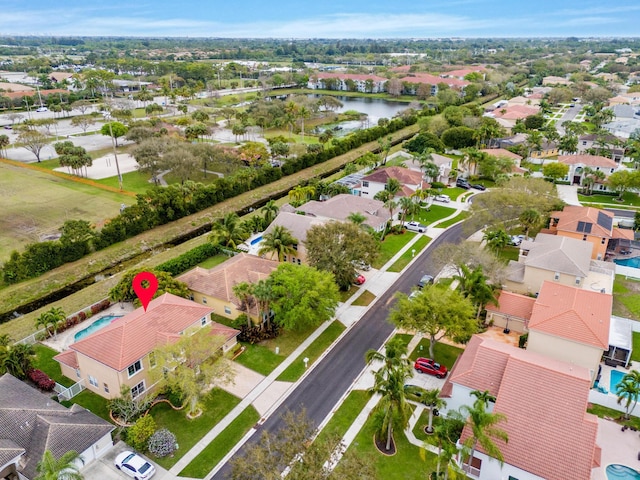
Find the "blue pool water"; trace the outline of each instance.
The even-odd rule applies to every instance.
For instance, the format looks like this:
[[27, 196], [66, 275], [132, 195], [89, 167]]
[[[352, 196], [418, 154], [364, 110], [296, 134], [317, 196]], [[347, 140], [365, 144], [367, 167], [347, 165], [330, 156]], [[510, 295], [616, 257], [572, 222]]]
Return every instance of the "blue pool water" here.
[[114, 320], [122, 316], [111, 315], [107, 315], [95, 320], [92, 324], [85, 328], [77, 332], [74, 336], [74, 340], [76, 342], [93, 333], [110, 324]]
[[640, 268], [640, 257], [631, 257], [633, 258], [614, 259], [614, 263], [624, 266], [626, 266], [634, 268]]
[[624, 375], [626, 375], [622, 372], [617, 370], [611, 370], [610, 379], [610, 387], [609, 391], [615, 394], [616, 390], [616, 386], [621, 382]]
[[262, 241], [263, 237], [261, 236], [259, 236], [252, 240], [251, 240], [250, 244], [253, 245], [254, 245]]
[[606, 467], [606, 472], [608, 480], [640, 480], [640, 473], [633, 469], [629, 467], [623, 465], [617, 464], [611, 464]]

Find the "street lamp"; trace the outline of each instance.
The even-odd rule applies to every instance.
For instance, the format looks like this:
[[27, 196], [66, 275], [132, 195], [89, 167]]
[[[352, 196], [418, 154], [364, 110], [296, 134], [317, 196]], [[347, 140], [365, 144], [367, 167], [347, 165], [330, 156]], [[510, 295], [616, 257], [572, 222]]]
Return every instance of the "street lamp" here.
[[[119, 186], [120, 191], [123, 191], [123, 181], [122, 176], [120, 172], [118, 159], [117, 154], [115, 138], [113, 134], [112, 121], [111, 122], [112, 116], [110, 111], [108, 111], [106, 117], [110, 120], [108, 123], [109, 127], [109, 131], [112, 143], [113, 152], [118, 176]], [[105, 97], [107, 91], [107, 87], [105, 82], [103, 80], [103, 84], [105, 88], [105, 94], [103, 95], [103, 99], [107, 104]], [[109, 108], [111, 107], [109, 104]]]

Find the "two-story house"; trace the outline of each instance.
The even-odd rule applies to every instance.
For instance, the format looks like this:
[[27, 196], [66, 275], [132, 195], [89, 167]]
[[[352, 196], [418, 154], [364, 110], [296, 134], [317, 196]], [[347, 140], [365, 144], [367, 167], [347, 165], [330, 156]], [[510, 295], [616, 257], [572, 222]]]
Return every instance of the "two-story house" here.
[[574, 206], [568, 205], [561, 211], [555, 211], [550, 213], [549, 233], [589, 242], [593, 245], [591, 258], [604, 261], [609, 244], [611, 239], [621, 239], [634, 240], [633, 231], [618, 228], [613, 226], [614, 213], [591, 207]]
[[595, 290], [605, 293], [611, 293], [615, 276], [615, 266], [611, 263], [591, 259], [594, 244], [566, 236], [540, 233], [534, 239], [523, 241], [520, 246], [518, 261], [510, 261], [507, 268], [506, 277], [503, 287], [507, 290], [522, 294], [536, 294], [544, 281], [551, 281], [566, 285]]
[[597, 155], [581, 154], [575, 155], [559, 155], [557, 161], [568, 166], [569, 170], [564, 180], [574, 184], [581, 185], [584, 178], [587, 174], [586, 168], [603, 173], [605, 178], [602, 181], [597, 179], [593, 189], [602, 191], [607, 190], [605, 181], [607, 177], [616, 171], [619, 166], [615, 161], [609, 158]]
[[223, 351], [227, 352], [235, 346], [239, 331], [211, 321], [212, 308], [171, 294], [166, 293], [150, 302], [146, 310], [141, 307], [130, 313], [113, 321], [109, 325], [70, 345], [69, 349], [55, 356], [54, 359], [59, 362], [63, 375], [75, 381], [83, 381], [85, 387], [95, 393], [107, 399], [119, 397], [123, 386], [130, 386], [133, 399], [150, 390], [154, 386], [149, 372], [157, 366], [153, 352], [156, 348], [175, 342], [182, 335], [210, 325], [212, 335], [225, 337]]
[[409, 197], [419, 189], [427, 189], [431, 186], [425, 181], [421, 172], [405, 168], [392, 166], [379, 169], [374, 172], [362, 178], [359, 193], [362, 197], [373, 199], [377, 193], [385, 190], [389, 179], [394, 179], [398, 181], [401, 186], [399, 191], [397, 192], [396, 197]]
[[[597, 443], [598, 422], [595, 416], [586, 412], [591, 383], [588, 369], [532, 352], [474, 335], [456, 362], [442, 390], [442, 395], [447, 402], [446, 410], [457, 409], [463, 405], [472, 405], [477, 398], [470, 393], [475, 390], [488, 391], [496, 400], [489, 404], [488, 410], [505, 416], [507, 420], [494, 426], [507, 432], [508, 442], [494, 440], [504, 459], [503, 464], [494, 458], [479, 445], [472, 459], [460, 458], [460, 464], [470, 478], [482, 480], [510, 479], [527, 480], [583, 480], [591, 478], [592, 469], [600, 465], [601, 450]], [[466, 423], [459, 442], [464, 443], [472, 435], [470, 423]]]

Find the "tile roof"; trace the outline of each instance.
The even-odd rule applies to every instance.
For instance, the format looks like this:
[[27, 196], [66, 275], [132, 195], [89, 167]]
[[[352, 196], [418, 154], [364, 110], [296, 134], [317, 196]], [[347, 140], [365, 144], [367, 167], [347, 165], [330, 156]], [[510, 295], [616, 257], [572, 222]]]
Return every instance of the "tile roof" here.
[[574, 155], [558, 155], [558, 162], [570, 165], [574, 165], [579, 164], [587, 166], [600, 167], [615, 168], [619, 167], [617, 163], [611, 159], [603, 156], [584, 154], [578, 154]]
[[167, 344], [177, 339], [180, 333], [192, 325], [199, 324], [199, 320], [211, 313], [214, 309], [168, 293], [166, 293], [150, 302], [146, 311], [141, 307], [126, 315], [113, 321], [109, 325], [98, 331], [71, 345], [70, 349], [104, 364], [117, 371], [122, 371], [134, 362], [145, 356], [159, 346]]
[[280, 212], [264, 233], [269, 233], [277, 226], [282, 226], [288, 229], [296, 239], [298, 239], [300, 243], [305, 244], [307, 231], [313, 226], [325, 224], [330, 221], [329, 219], [296, 214], [297, 213], [285, 212]]
[[242, 302], [233, 294], [233, 286], [241, 282], [254, 283], [266, 279], [278, 266], [278, 261], [241, 253], [210, 269], [205, 269], [197, 267], [181, 275], [176, 279], [185, 283], [192, 290], [239, 306]]
[[582, 277], [586, 277], [589, 272], [591, 256], [594, 244], [569, 237], [539, 233], [536, 237], [534, 242], [523, 242], [522, 249], [528, 247], [528, 254], [524, 260], [525, 265], [546, 270], [568, 274]]
[[[480, 345], [468, 353], [474, 358], [475, 365], [489, 365], [498, 355], [502, 363], [494, 381], [499, 383], [493, 412], [498, 412], [506, 415], [506, 421], [497, 425], [508, 433], [509, 442], [495, 441], [503, 455], [505, 463], [509, 464], [548, 480], [583, 480], [591, 478], [591, 470], [599, 460], [600, 448], [596, 445], [597, 427], [597, 418], [586, 411], [591, 380], [587, 369], [483, 338]], [[462, 436], [463, 440], [470, 436], [470, 426], [465, 426]], [[462, 356], [468, 356], [467, 349]]]
[[556, 227], [558, 231], [564, 231], [576, 233], [586, 233], [594, 236], [612, 238], [614, 213], [591, 207], [587, 207], [567, 205], [560, 211], [551, 212], [550, 217], [559, 220]]
[[503, 157], [511, 159], [516, 161], [521, 160], [523, 157], [503, 148], [494, 148], [492, 149], [481, 149], [480, 151], [486, 153], [495, 157]]
[[411, 84], [422, 84], [437, 85], [442, 83], [454, 88], [461, 88], [470, 84], [470, 82], [454, 78], [446, 78], [430, 74], [417, 72], [415, 73], [411, 73], [399, 79], [402, 81]]
[[381, 168], [363, 178], [363, 181], [376, 182], [386, 184], [387, 180], [391, 178], [398, 180], [401, 184], [416, 185], [421, 185], [423, 182], [423, 177], [421, 172], [416, 171], [405, 168], [392, 166], [392, 167]]
[[310, 201], [297, 208], [297, 210], [318, 217], [324, 217], [336, 220], [346, 221], [349, 215], [355, 212], [360, 213], [366, 217], [365, 224], [370, 226], [375, 229], [386, 223], [389, 218], [389, 212], [384, 206], [383, 202], [365, 197], [348, 194], [339, 194], [323, 202], [315, 201]]
[[[68, 409], [44, 394], [6, 373], [0, 379], [0, 458], [4, 448], [6, 453], [15, 452], [17, 446], [26, 450], [26, 462], [21, 473], [28, 478], [35, 478], [37, 464], [46, 450], [50, 450], [57, 459], [71, 449], [81, 453], [114, 429], [114, 426], [77, 404]], [[6, 440], [10, 440], [13, 445], [9, 444]]]
[[612, 234], [612, 238], [616, 239], [617, 238], [625, 239], [630, 240], [635, 240], [635, 238], [634, 231], [630, 229], [614, 228], [613, 227]]
[[375, 82], [386, 82], [389, 80], [387, 78], [374, 75], [360, 74], [336, 73], [318, 73], [311, 76], [312, 79], [315, 75], [319, 79], [334, 78], [344, 80], [351, 79], [349, 80], [360, 81], [372, 80]]
[[[495, 118], [510, 119], [521, 119], [525, 118], [529, 116], [536, 115], [540, 111], [539, 107], [528, 106], [522, 105], [514, 105], [500, 108], [493, 111], [492, 113]], [[504, 109], [504, 113], [502, 112]]]
[[498, 306], [490, 304], [485, 308], [489, 312], [494, 312], [527, 320], [530, 318], [533, 308], [536, 299], [531, 297], [501, 290], [498, 297]]
[[530, 331], [538, 331], [607, 350], [612, 306], [612, 295], [564, 285], [548, 281], [544, 281], [535, 303], [528, 327]]

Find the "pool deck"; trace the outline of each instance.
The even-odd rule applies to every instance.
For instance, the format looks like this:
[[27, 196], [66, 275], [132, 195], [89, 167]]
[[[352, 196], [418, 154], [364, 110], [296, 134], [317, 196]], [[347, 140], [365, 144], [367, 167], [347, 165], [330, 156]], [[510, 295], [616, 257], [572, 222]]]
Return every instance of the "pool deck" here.
[[640, 472], [640, 461], [638, 458], [640, 451], [640, 432], [636, 432], [629, 430], [621, 431], [621, 426], [610, 420], [598, 419], [598, 427], [597, 444], [602, 448], [601, 462], [601, 466], [592, 470], [591, 480], [608, 480], [606, 474], [606, 467], [611, 464], [619, 464], [627, 466]]
[[77, 332], [86, 328], [96, 320], [102, 317], [111, 315], [116, 316], [121, 316], [127, 314], [135, 309], [132, 303], [117, 303], [91, 317], [79, 324], [44, 341], [42, 343], [60, 352], [64, 351], [75, 341], [74, 337]]

